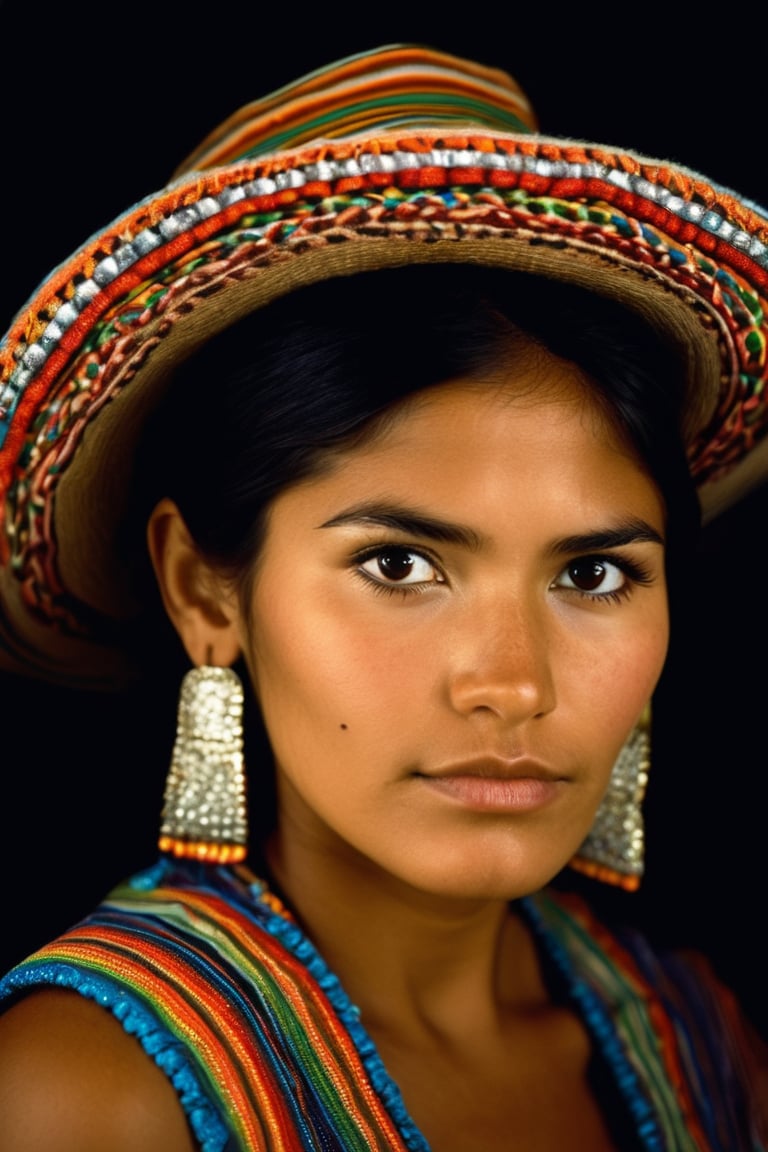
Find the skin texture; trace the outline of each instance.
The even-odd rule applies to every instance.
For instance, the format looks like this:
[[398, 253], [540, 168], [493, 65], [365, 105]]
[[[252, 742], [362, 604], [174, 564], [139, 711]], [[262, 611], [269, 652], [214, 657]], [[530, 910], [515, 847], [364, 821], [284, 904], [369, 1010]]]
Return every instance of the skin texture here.
[[[549, 997], [528, 932], [508, 902], [543, 886], [566, 864], [587, 834], [618, 751], [654, 688], [665, 657], [668, 636], [663, 501], [639, 461], [593, 404], [575, 367], [540, 352], [515, 379], [455, 380], [408, 401], [373, 439], [334, 459], [323, 475], [285, 491], [274, 503], [247, 605], [198, 555], [175, 506], [163, 500], [151, 519], [148, 542], [166, 607], [194, 663], [229, 664], [243, 652], [274, 748], [280, 825], [268, 852], [272, 871], [308, 931], [340, 976], [435, 1152], [508, 1148], [510, 1131], [525, 1149], [598, 1152], [616, 1147], [588, 1085], [589, 1042], [579, 1020]], [[0, 1140], [0, 1149], [155, 1148], [126, 1129], [119, 1145], [107, 1129], [110, 1099], [144, 1101], [160, 1126], [167, 1121], [165, 1149], [190, 1147], [178, 1109], [138, 1049], [109, 1019], [97, 1025], [91, 1005], [48, 992], [11, 1011], [0, 1024], [0, 1088], [19, 1115], [47, 1112], [48, 1141]], [[98, 1032], [98, 1046], [72, 1074], [65, 1065]], [[68, 1138], [60, 1134], [58, 1076], [66, 1086]], [[55, 1009], [55, 1058], [42, 1052], [50, 1035], [45, 1002]]]
[[[331, 476], [286, 493], [276, 502], [253, 596], [252, 627], [240, 633], [277, 760], [283, 819], [280, 844], [363, 857], [379, 870], [380, 879], [451, 897], [505, 899], [537, 889], [565, 864], [586, 835], [617, 753], [654, 686], [666, 649], [666, 603], [661, 544], [636, 540], [623, 555], [649, 568], [653, 581], [622, 600], [597, 601], [557, 582], [572, 554], [561, 541], [641, 520], [663, 534], [663, 510], [657, 493], [630, 457], [581, 408], [581, 398], [545, 405], [511, 404], [506, 394], [457, 385], [431, 395], [370, 449], [340, 464]], [[552, 801], [529, 811], [481, 810], [439, 790], [447, 774], [467, 763], [466, 773], [496, 776], [519, 770], [526, 776], [542, 773], [551, 781]], [[368, 522], [371, 509], [404, 510], [471, 532], [476, 540], [444, 543]], [[389, 562], [401, 568], [413, 548], [412, 583], [388, 580], [376, 556], [357, 559], [362, 549], [398, 545]], [[627, 583], [617, 568], [604, 582]]]
[[192, 1152], [195, 1146], [170, 1082], [115, 1020], [102, 1009], [70, 992], [47, 991], [30, 995], [0, 1019], [0, 1149], [4, 1152], [134, 1152]]

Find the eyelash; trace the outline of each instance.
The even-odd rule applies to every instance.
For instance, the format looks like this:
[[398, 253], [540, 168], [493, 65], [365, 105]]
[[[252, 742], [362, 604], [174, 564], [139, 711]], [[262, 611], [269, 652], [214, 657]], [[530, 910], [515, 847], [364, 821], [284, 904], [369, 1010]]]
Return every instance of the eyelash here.
[[[404, 598], [425, 593], [432, 586], [445, 584], [446, 580], [436, 559], [423, 549], [418, 549], [401, 544], [389, 544], [385, 543], [367, 548], [353, 556], [353, 574], [376, 594], [388, 596], [399, 596]], [[406, 553], [422, 559], [432, 566], [439, 575], [440, 579], [418, 583], [404, 584], [395, 582], [390, 584], [376, 579], [362, 569], [362, 565], [368, 561], [381, 556], [388, 551]]]
[[[353, 574], [377, 594], [404, 598], [425, 593], [430, 587], [446, 583], [442, 570], [434, 557], [427, 551], [400, 544], [380, 544], [356, 553], [353, 558]], [[647, 586], [654, 582], [656, 576], [649, 568], [635, 560], [616, 555], [589, 554], [575, 557], [566, 564], [549, 587], [558, 588], [557, 580], [575, 563], [591, 563], [607, 565], [622, 572], [626, 579], [621, 588], [602, 592], [598, 590], [593, 592], [565, 585], [564, 590], [590, 602], [611, 602], [619, 604], [631, 596], [636, 585]], [[388, 583], [376, 579], [362, 569], [363, 564], [382, 555], [388, 551], [406, 553], [426, 561], [440, 574], [441, 579], [410, 584]]]
[[591, 602], [611, 602], [619, 604], [631, 596], [636, 586], [649, 586], [655, 581], [655, 575], [651, 570], [636, 560], [614, 554], [605, 555], [595, 554], [575, 557], [565, 565], [551, 587], [557, 588], [557, 579], [573, 565], [579, 563], [590, 563], [606, 565], [619, 570], [627, 580], [620, 588], [602, 592], [598, 590], [593, 592], [582, 589], [565, 587], [565, 591], [576, 594], [581, 598]]

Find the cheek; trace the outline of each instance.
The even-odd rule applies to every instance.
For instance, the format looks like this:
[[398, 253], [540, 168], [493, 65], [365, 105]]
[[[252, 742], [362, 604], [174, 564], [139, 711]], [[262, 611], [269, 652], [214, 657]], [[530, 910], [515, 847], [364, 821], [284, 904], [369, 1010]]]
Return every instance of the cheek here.
[[288, 598], [266, 583], [256, 597], [249, 661], [255, 689], [277, 761], [284, 766], [351, 751], [365, 742], [365, 754], [392, 737], [392, 715], [402, 716], [410, 703], [415, 705], [413, 688], [417, 679], [424, 683], [424, 673], [416, 665], [413, 643], [390, 628], [383, 633], [364, 613], [356, 614], [347, 603], [337, 606], [327, 594], [317, 595], [311, 588]]
[[629, 690], [635, 689], [644, 697], [643, 702], [650, 698], [661, 674], [666, 659], [669, 643], [669, 617], [666, 587], [658, 595], [646, 618], [636, 633], [632, 643], [630, 652], [626, 655], [624, 676]]
[[640, 629], [634, 628], [628, 633], [625, 643], [615, 646], [610, 653], [610, 658], [601, 661], [598, 654], [586, 671], [583, 683], [582, 707], [593, 717], [594, 731], [602, 732], [606, 754], [606, 768], [610, 769], [622, 746], [651, 698], [664, 665], [668, 644], [668, 620], [665, 604], [648, 619]]

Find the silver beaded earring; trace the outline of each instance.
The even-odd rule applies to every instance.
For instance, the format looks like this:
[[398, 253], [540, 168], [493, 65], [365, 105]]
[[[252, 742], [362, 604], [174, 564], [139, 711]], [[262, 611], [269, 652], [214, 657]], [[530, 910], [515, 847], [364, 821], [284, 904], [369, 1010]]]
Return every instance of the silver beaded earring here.
[[598, 810], [590, 832], [571, 864], [575, 869], [604, 882], [633, 891], [639, 887], [644, 867], [644, 828], [642, 804], [647, 785], [650, 765], [650, 738], [651, 710], [649, 704], [624, 745], [614, 765], [608, 788]]
[[245, 858], [248, 835], [242, 734], [243, 686], [237, 674], [230, 668], [204, 665], [188, 671], [182, 682], [179, 700], [177, 730], [170, 769], [166, 782], [159, 847], [176, 856], [218, 863], [236, 862]]

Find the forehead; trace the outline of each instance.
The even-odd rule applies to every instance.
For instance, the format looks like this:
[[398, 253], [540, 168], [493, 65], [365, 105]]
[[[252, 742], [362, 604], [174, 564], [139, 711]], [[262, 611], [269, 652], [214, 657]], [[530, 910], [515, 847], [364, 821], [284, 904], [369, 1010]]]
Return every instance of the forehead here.
[[519, 438], [551, 440], [555, 429], [564, 442], [592, 437], [631, 457], [641, 470], [646, 470], [615, 410], [579, 365], [561, 358], [522, 334], [497, 363], [478, 372], [419, 390], [389, 406], [383, 413], [371, 420], [350, 451], [341, 453], [341, 461], [394, 452], [419, 440], [438, 455], [456, 440], [464, 446], [476, 435], [486, 441], [495, 426], [511, 447]]
[[493, 361], [479, 364], [468, 374], [418, 389], [389, 405], [386, 409], [369, 420], [349, 445], [356, 448], [394, 442], [415, 434], [423, 434], [431, 419], [450, 420], [451, 407], [465, 419], [467, 406], [465, 392], [473, 392], [478, 413], [486, 406], [513, 407], [522, 411], [533, 409], [543, 414], [556, 408], [568, 419], [584, 420], [622, 444], [628, 453], [636, 455], [636, 451], [617, 411], [605, 394], [582, 367], [557, 355], [523, 331], [516, 331], [497, 344]]
[[551, 515], [562, 522], [562, 530], [577, 530], [566, 520], [607, 520], [613, 516], [644, 515], [663, 527], [663, 501], [641, 460], [606, 415], [605, 407], [576, 366], [550, 356], [545, 377], [539, 362], [516, 371], [513, 379], [498, 373], [491, 378], [461, 378], [418, 392], [391, 408], [361, 442], [333, 454], [322, 474], [296, 486], [328, 516], [334, 515], [339, 501], [377, 500], [431, 509], [490, 533], [519, 516]]

